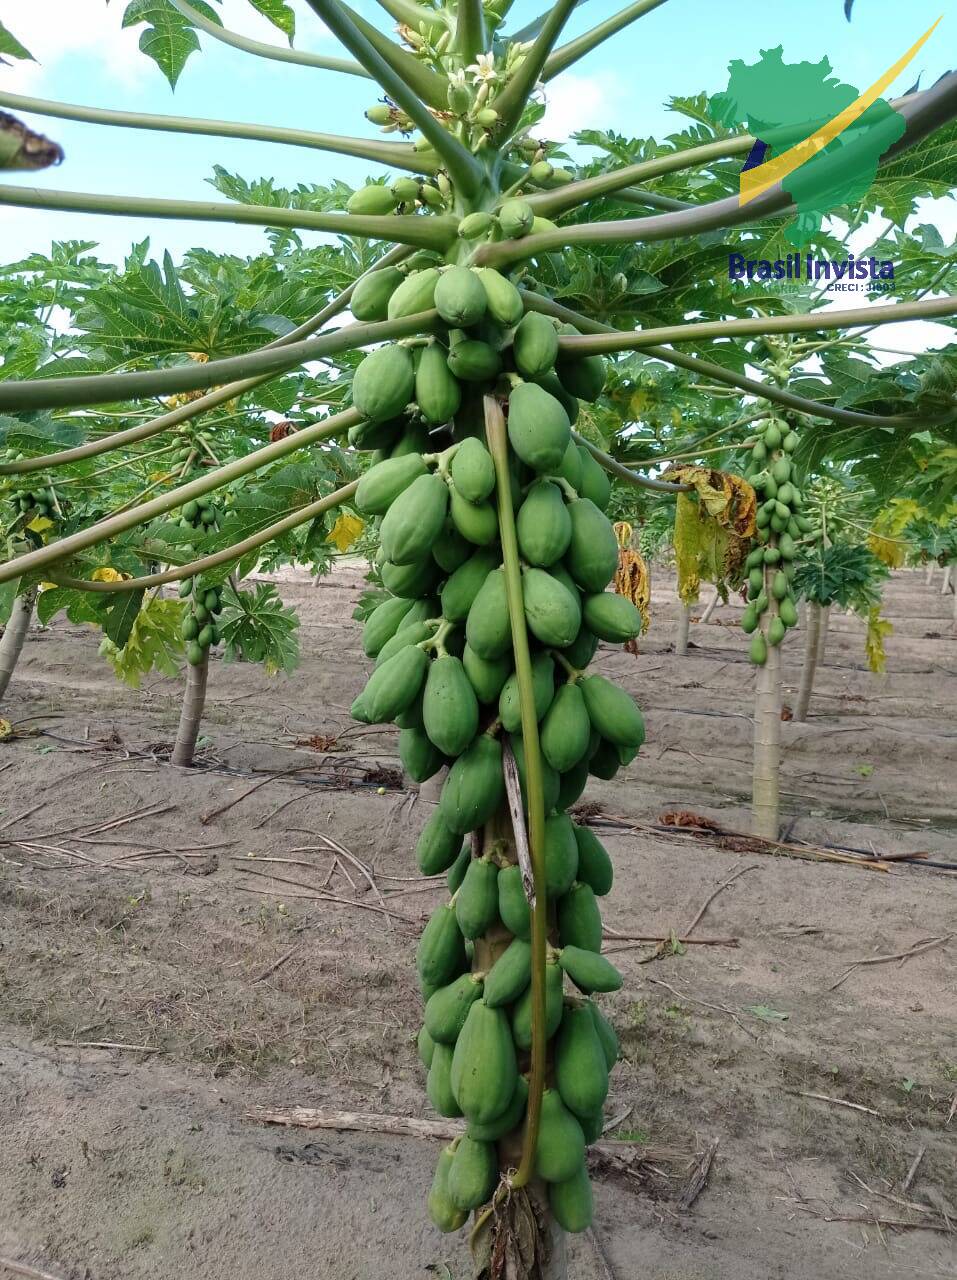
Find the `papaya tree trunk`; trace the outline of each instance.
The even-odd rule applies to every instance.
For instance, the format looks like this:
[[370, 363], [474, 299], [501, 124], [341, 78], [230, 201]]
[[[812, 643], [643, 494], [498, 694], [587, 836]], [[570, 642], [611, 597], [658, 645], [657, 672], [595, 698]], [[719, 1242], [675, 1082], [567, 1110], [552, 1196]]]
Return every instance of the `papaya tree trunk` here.
[[15, 599], [10, 616], [0, 640], [0, 699], [6, 695], [7, 688], [20, 656], [31, 622], [36, 595], [36, 591], [31, 591]]
[[829, 616], [829, 610], [814, 602], [807, 602], [807, 627], [804, 663], [799, 690], [793, 717], [795, 721], [804, 722], [807, 717], [816, 671], [823, 657], [825, 647]]
[[940, 595], [946, 595], [950, 589], [952, 574], [952, 567], [949, 563], [944, 569], [944, 574], [940, 591]]
[[[766, 661], [757, 668], [755, 695], [753, 746], [752, 835], [776, 841], [779, 833], [779, 779], [781, 748], [781, 723], [782, 695], [780, 646], [768, 644]], [[771, 621], [778, 616], [777, 602], [772, 600], [762, 624], [765, 635]]]
[[690, 605], [679, 600], [679, 613], [677, 623], [677, 629], [675, 645], [675, 652], [678, 657], [687, 655], [690, 613]]
[[930, 560], [926, 566], [925, 581], [925, 586], [931, 586], [935, 574], [936, 564], [933, 560]]
[[701, 617], [700, 622], [705, 625], [710, 622], [720, 599], [720, 593], [716, 587], [714, 594]]
[[180, 719], [171, 758], [171, 764], [183, 767], [191, 767], [205, 704], [209, 659], [209, 651], [205, 650], [201, 662], [195, 665], [187, 664], [186, 675], [186, 685]]

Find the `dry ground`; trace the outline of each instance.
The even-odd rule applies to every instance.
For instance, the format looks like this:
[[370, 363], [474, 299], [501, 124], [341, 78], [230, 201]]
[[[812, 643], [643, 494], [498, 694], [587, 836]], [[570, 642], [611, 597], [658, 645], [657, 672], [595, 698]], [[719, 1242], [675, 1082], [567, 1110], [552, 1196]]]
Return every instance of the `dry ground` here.
[[[469, 1275], [464, 1242], [433, 1231], [423, 1203], [436, 1148], [416, 1139], [261, 1127], [243, 1116], [249, 1106], [324, 1106], [428, 1117], [413, 1041], [419, 1018], [412, 957], [417, 933], [441, 890], [413, 882], [412, 844], [430, 806], [400, 786], [392, 731], [352, 732], [326, 757], [296, 743], [341, 733], [366, 667], [350, 615], [362, 579], [346, 569], [320, 587], [286, 582], [282, 592], [302, 609], [304, 665], [292, 681], [270, 681], [257, 669], [213, 665], [206, 769], [179, 773], [155, 757], [175, 727], [181, 683], [157, 678], [139, 692], [117, 689], [90, 632], [61, 623], [30, 638], [3, 713], [40, 733], [0, 745], [0, 1255], [79, 1280], [301, 1280], [392, 1280]], [[689, 656], [671, 654], [675, 611], [669, 583], [659, 574], [654, 624], [637, 657], [602, 649], [599, 662], [641, 699], [649, 726], [648, 746], [620, 779], [588, 788], [618, 872], [606, 919], [619, 932], [664, 935], [685, 929], [713, 888], [747, 868], [711, 905], [697, 933], [738, 938], [738, 947], [696, 945], [654, 960], [649, 946], [619, 952], [625, 987], [607, 1001], [625, 1049], [607, 1107], [621, 1137], [653, 1149], [655, 1166], [631, 1182], [606, 1177], [598, 1187], [596, 1229], [618, 1280], [814, 1280], [957, 1276], [954, 1234], [875, 1225], [874, 1219], [957, 1223], [954, 939], [903, 962], [856, 967], [836, 985], [853, 960], [903, 952], [957, 928], [957, 875], [904, 865], [889, 872], [749, 853], [654, 828], [660, 813], [683, 808], [743, 830], [749, 781], [751, 671], [742, 634], [731, 625], [692, 625]], [[916, 573], [899, 573], [887, 592], [894, 629], [885, 676], [867, 673], [859, 621], [837, 616], [808, 724], [784, 724], [788, 836], [886, 853], [918, 850], [957, 869], [957, 644], [945, 604]], [[327, 835], [371, 867], [394, 919], [346, 858], [327, 886], [343, 903], [299, 896], [322, 885], [332, 864]], [[678, 1209], [692, 1151], [720, 1142], [709, 1183], [688, 1213]], [[572, 1243], [574, 1280], [608, 1280], [588, 1239]], [[259, 779], [301, 765], [305, 775], [268, 783], [223, 812]], [[797, 684], [801, 635], [787, 645], [788, 684]], [[918, 1151], [925, 1154], [906, 1194], [900, 1187]]]

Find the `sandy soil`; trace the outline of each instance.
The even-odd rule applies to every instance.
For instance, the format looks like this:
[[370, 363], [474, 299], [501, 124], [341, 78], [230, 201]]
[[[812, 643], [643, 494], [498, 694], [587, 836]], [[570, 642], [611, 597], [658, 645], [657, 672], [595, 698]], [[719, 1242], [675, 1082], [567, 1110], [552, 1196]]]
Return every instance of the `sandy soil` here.
[[[318, 588], [292, 580], [282, 592], [303, 611], [303, 667], [291, 682], [216, 662], [211, 676], [205, 769], [175, 771], [161, 759], [175, 727], [182, 682], [154, 678], [139, 692], [117, 689], [90, 632], [63, 623], [31, 636], [3, 710], [22, 735], [0, 746], [0, 1256], [78, 1279], [401, 1280], [469, 1276], [464, 1239], [439, 1237], [426, 1218], [425, 1197], [436, 1147], [418, 1139], [265, 1127], [248, 1118], [249, 1107], [307, 1105], [429, 1117], [414, 1046], [419, 1004], [412, 965], [416, 935], [441, 890], [415, 881], [410, 849], [430, 805], [400, 784], [393, 731], [350, 732], [327, 754], [308, 748], [341, 735], [365, 669], [351, 612], [362, 578], [344, 570]], [[898, 964], [848, 967], [955, 931], [957, 875], [900, 864], [890, 872], [753, 853], [655, 828], [662, 812], [691, 809], [738, 831], [747, 827], [752, 673], [743, 636], [731, 625], [692, 625], [689, 656], [672, 655], [675, 609], [669, 582], [659, 574], [653, 627], [637, 658], [603, 649], [599, 662], [641, 699], [649, 725], [648, 746], [617, 782], [592, 784], [587, 794], [618, 869], [606, 922], [621, 933], [681, 933], [714, 888], [744, 870], [712, 903], [696, 932], [739, 939], [738, 947], [697, 945], [653, 960], [649, 945], [618, 952], [625, 987], [605, 1001], [625, 1048], [606, 1111], [619, 1136], [650, 1156], [636, 1178], [602, 1177], [595, 1226], [611, 1270], [604, 1270], [589, 1237], [571, 1243], [574, 1280], [814, 1280], [957, 1276], [953, 1234], [876, 1225], [874, 1220], [957, 1222], [954, 939]], [[914, 573], [897, 574], [887, 594], [894, 629], [885, 676], [867, 673], [859, 621], [837, 616], [808, 724], [785, 723], [787, 836], [885, 853], [918, 851], [957, 868], [957, 646], [945, 602]], [[696, 1153], [719, 1140], [709, 1183], [688, 1212], [678, 1206]], [[334, 863], [327, 836], [374, 869], [375, 891], [344, 856], [327, 885], [343, 902], [314, 900]], [[788, 685], [797, 685], [802, 636], [787, 644]], [[304, 771], [243, 796], [258, 779], [297, 767]], [[900, 1188], [918, 1151], [925, 1154], [906, 1193]]]

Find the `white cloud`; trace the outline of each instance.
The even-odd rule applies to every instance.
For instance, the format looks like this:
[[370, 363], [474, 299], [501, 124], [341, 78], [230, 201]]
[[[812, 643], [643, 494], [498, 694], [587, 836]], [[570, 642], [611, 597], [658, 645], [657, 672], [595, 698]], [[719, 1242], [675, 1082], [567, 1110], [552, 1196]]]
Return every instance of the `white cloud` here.
[[606, 73], [599, 77], [565, 73], [547, 88], [545, 96], [547, 108], [543, 124], [535, 133], [543, 131], [551, 138], [562, 141], [584, 128], [598, 127], [600, 123], [614, 118], [616, 105], [623, 97], [617, 75]]

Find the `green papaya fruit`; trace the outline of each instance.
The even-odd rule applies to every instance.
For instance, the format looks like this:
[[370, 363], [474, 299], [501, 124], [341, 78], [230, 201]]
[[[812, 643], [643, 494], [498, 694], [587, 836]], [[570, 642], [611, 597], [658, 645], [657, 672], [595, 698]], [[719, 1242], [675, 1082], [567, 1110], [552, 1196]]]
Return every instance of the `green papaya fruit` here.
[[756, 665], [763, 666], [767, 659], [767, 651], [768, 647], [764, 634], [760, 631], [756, 631], [752, 637], [751, 643], [749, 649], [749, 655], [751, 662]]
[[558, 903], [558, 927], [562, 947], [570, 945], [596, 953], [600, 953], [602, 938], [602, 921], [594, 892], [588, 884], [578, 881]]
[[448, 828], [437, 808], [427, 821], [418, 838], [416, 845], [416, 860], [422, 874], [426, 876], [438, 875], [450, 868], [458, 857], [461, 846], [461, 837]]
[[[590, 663], [598, 649], [598, 637], [583, 625], [572, 644], [564, 648], [563, 655], [573, 668], [582, 672]], [[573, 590], [577, 590], [572, 583]]]
[[417, 783], [424, 782], [438, 772], [445, 762], [445, 756], [429, 739], [425, 732], [418, 728], [408, 728], [401, 731], [399, 735], [399, 756], [405, 772]]
[[494, 1143], [475, 1139], [466, 1134], [458, 1142], [449, 1171], [447, 1187], [450, 1201], [460, 1210], [469, 1211], [476, 1209], [490, 1200], [495, 1190], [499, 1176], [497, 1151]]
[[587, 994], [594, 992], [612, 992], [620, 989], [622, 985], [622, 975], [607, 958], [593, 952], [570, 945], [563, 948], [559, 954], [559, 963], [564, 971], [580, 990]]
[[542, 1096], [539, 1129], [536, 1148], [535, 1168], [538, 1176], [548, 1183], [568, 1182], [583, 1166], [585, 1158], [585, 1144], [582, 1129], [578, 1121], [564, 1103], [557, 1089], [546, 1088]]
[[498, 211], [498, 220], [504, 239], [515, 239], [523, 237], [531, 231], [535, 216], [532, 208], [526, 201], [519, 198], [511, 198], [504, 201]]
[[497, 884], [498, 868], [495, 863], [476, 857], [469, 865], [456, 897], [456, 918], [463, 936], [467, 939], [475, 939], [488, 931], [498, 918], [498, 895]]
[[555, 1083], [564, 1104], [575, 1115], [589, 1116], [602, 1109], [608, 1090], [608, 1070], [605, 1055], [590, 1011], [586, 1005], [567, 1004], [565, 1008], [555, 1045]]
[[198, 640], [194, 639], [187, 644], [186, 655], [188, 663], [193, 666], [198, 666], [203, 662], [206, 652], [200, 644]]
[[568, 892], [576, 878], [578, 867], [578, 850], [573, 823], [566, 813], [555, 813], [546, 818], [544, 834], [545, 877], [548, 900], [556, 899]]
[[518, 1075], [515, 1051], [508, 1019], [503, 1009], [490, 1009], [481, 999], [471, 1006], [464, 1026], [456, 1042], [451, 1069], [451, 1084], [456, 1101], [471, 1124], [487, 1124], [502, 1114], [512, 1100]]
[[196, 640], [200, 632], [200, 626], [196, 618], [191, 614], [187, 614], [184, 618], [180, 628], [180, 632], [182, 639], [189, 641]]
[[426, 559], [401, 566], [385, 560], [378, 567], [383, 584], [392, 594], [405, 598], [419, 599], [431, 595], [439, 581], [440, 571], [431, 556]]
[[426, 679], [423, 701], [423, 723], [429, 739], [444, 756], [455, 757], [462, 753], [475, 736], [478, 726], [478, 702], [460, 659], [447, 654], [438, 657], [431, 662]]
[[483, 825], [497, 810], [504, 796], [504, 779], [502, 769], [502, 751], [500, 743], [486, 734], [480, 734], [453, 764], [446, 779], [440, 796], [439, 807], [446, 824], [456, 833], [465, 834]]
[[357, 189], [349, 198], [346, 204], [346, 209], [348, 213], [356, 215], [388, 215], [394, 211], [399, 202], [389, 187], [374, 183], [370, 183]]
[[495, 508], [490, 501], [474, 503], [468, 501], [454, 488], [451, 495], [450, 509], [452, 522], [457, 532], [468, 542], [478, 546], [489, 546], [498, 541], [498, 519]]
[[783, 432], [776, 422], [771, 421], [764, 429], [764, 442], [767, 448], [773, 451], [780, 447], [783, 437]]
[[407, 419], [403, 416], [379, 422], [364, 420], [350, 427], [347, 434], [348, 444], [359, 451], [385, 450], [394, 446], [401, 436], [407, 425]]
[[778, 570], [774, 575], [772, 582], [771, 594], [774, 599], [778, 601], [783, 600], [788, 593], [789, 589], [788, 579], [782, 570]]
[[412, 607], [412, 600], [404, 600], [393, 595], [387, 600], [383, 600], [368, 616], [362, 630], [362, 649], [367, 658], [375, 658], [387, 640], [391, 640], [403, 619]]
[[439, 567], [447, 574], [451, 574], [469, 559], [474, 552], [475, 546], [464, 539], [453, 525], [451, 520], [447, 520], [438, 539], [432, 549], [432, 555]]
[[469, 1136], [481, 1141], [496, 1142], [506, 1135], [519, 1127], [525, 1114], [528, 1097], [528, 1083], [523, 1075], [517, 1077], [515, 1091], [508, 1105], [501, 1115], [486, 1124], [468, 1123], [467, 1131]]
[[363, 709], [370, 723], [387, 723], [408, 707], [416, 697], [425, 677], [428, 659], [424, 651], [414, 645], [403, 648], [374, 670], [361, 695]]
[[463, 938], [456, 919], [454, 904], [446, 903], [439, 906], [431, 915], [420, 938], [416, 954], [417, 969], [422, 983], [436, 989], [447, 984], [465, 969], [467, 963]]
[[369, 469], [361, 479], [355, 495], [356, 506], [364, 515], [384, 515], [395, 500], [418, 479], [426, 475], [427, 469], [420, 453], [415, 453], [392, 459], [385, 459]]
[[503, 868], [499, 873], [498, 880], [499, 904], [498, 908], [500, 918], [505, 926], [515, 937], [525, 941], [530, 941], [531, 922], [529, 905], [525, 894], [520, 867], [516, 865]]
[[417, 1050], [421, 1063], [428, 1069], [430, 1066], [434, 1055], [435, 1043], [432, 1039], [423, 1023], [417, 1038]]
[[384, 644], [375, 660], [375, 667], [378, 668], [383, 665], [399, 651], [411, 645], [418, 645], [429, 638], [434, 630], [434, 626], [424, 622], [416, 622], [405, 628], [398, 628], [395, 634]]
[[587, 752], [591, 733], [591, 723], [582, 693], [577, 684], [565, 684], [557, 691], [545, 716], [541, 730], [541, 748], [546, 760], [551, 767], [560, 773], [566, 772], [579, 762]]
[[439, 1230], [446, 1234], [459, 1230], [467, 1220], [467, 1212], [455, 1206], [449, 1196], [448, 1181], [454, 1157], [454, 1146], [450, 1145], [444, 1149], [440, 1155], [427, 1200], [427, 1206], [430, 1219]]
[[466, 637], [468, 645], [481, 657], [490, 660], [498, 659], [511, 650], [511, 636], [504, 571], [500, 569], [495, 569], [486, 575], [469, 609], [466, 624]]
[[570, 439], [563, 458], [558, 474], [564, 479], [578, 492], [580, 488], [582, 479], [582, 463], [578, 448], [574, 440]]
[[443, 271], [434, 291], [434, 304], [441, 317], [448, 325], [458, 328], [468, 328], [479, 322], [484, 316], [487, 306], [487, 295], [481, 279], [468, 266], [454, 265]]
[[362, 416], [377, 423], [397, 417], [413, 397], [415, 372], [413, 358], [408, 348], [393, 343], [376, 349], [366, 355], [356, 370], [353, 378], [352, 391], [353, 405]]
[[611, 480], [608, 474], [583, 444], [578, 449], [582, 464], [582, 478], [579, 492], [581, 497], [589, 499], [602, 512], [606, 511], [611, 495]]
[[587, 1146], [601, 1139], [604, 1129], [604, 1111], [598, 1111], [589, 1116], [577, 1116], [582, 1129]]
[[[560, 783], [558, 774], [543, 758], [542, 763], [542, 781], [544, 796], [544, 809], [547, 814], [556, 807]], [[519, 776], [523, 804], [527, 810], [526, 770], [524, 744], [522, 737], [513, 733], [508, 740], [514, 755]]]
[[359, 279], [354, 286], [350, 301], [350, 307], [356, 320], [362, 322], [377, 322], [386, 320], [388, 315], [388, 303], [392, 294], [404, 279], [404, 273], [397, 267], [392, 266], [373, 271]]
[[511, 391], [508, 406], [508, 434], [511, 445], [521, 461], [539, 473], [556, 473], [560, 467], [570, 439], [570, 427], [568, 417], [562, 405], [557, 399], [535, 383], [523, 382]]
[[497, 377], [503, 365], [499, 354], [491, 345], [476, 339], [464, 339], [457, 342], [451, 347], [448, 357], [448, 365], [454, 376], [462, 381], [473, 383], [487, 382]]
[[525, 314], [515, 330], [513, 337], [513, 357], [518, 370], [525, 379], [535, 379], [552, 369], [558, 353], [558, 335], [553, 321], [540, 313], [530, 311]]
[[524, 310], [521, 294], [513, 283], [493, 268], [479, 268], [476, 272], [486, 292], [488, 312], [495, 321], [506, 328], [514, 327], [521, 320]]
[[[541, 652], [534, 655], [532, 659], [532, 678], [534, 702], [537, 720], [541, 719], [548, 709], [554, 694], [554, 661], [548, 653]], [[508, 678], [503, 686], [499, 700], [499, 715], [506, 731], [510, 733], [521, 733], [521, 712], [517, 674], [513, 672]]]
[[387, 319], [398, 319], [430, 310], [434, 307], [434, 295], [440, 276], [439, 270], [435, 267], [428, 267], [422, 270], [410, 272], [405, 279], [395, 290], [390, 297], [387, 310]]
[[618, 772], [621, 766], [619, 749], [612, 743], [600, 738], [599, 745], [589, 758], [589, 771], [593, 776], [606, 780], [611, 780]]
[[578, 800], [584, 792], [589, 776], [589, 758], [587, 752], [574, 767], [558, 775], [560, 783], [556, 806], [560, 810], [566, 810]]
[[599, 398], [604, 388], [606, 377], [606, 364], [602, 356], [587, 356], [583, 358], [575, 358], [563, 350], [559, 355], [556, 365], [557, 375], [567, 391], [578, 399], [593, 402]]
[[547, 480], [537, 480], [530, 488], [519, 510], [516, 522], [518, 544], [523, 559], [531, 565], [546, 568], [562, 558], [567, 550], [572, 536], [571, 518], [559, 487]]
[[446, 349], [438, 342], [432, 342], [421, 350], [416, 367], [414, 389], [416, 403], [425, 420], [431, 425], [440, 425], [450, 421], [461, 405], [461, 391], [459, 383], [448, 367]]
[[447, 884], [450, 894], [454, 894], [461, 885], [471, 860], [471, 847], [467, 841], [462, 847], [461, 851], [450, 866], [447, 877]]
[[596, 636], [610, 643], [622, 643], [640, 635], [643, 627], [642, 617], [638, 609], [627, 597], [608, 591], [586, 596], [582, 606], [583, 622]]
[[560, 1227], [568, 1233], [580, 1233], [586, 1231], [591, 1226], [593, 1218], [593, 1193], [586, 1166], [582, 1164], [573, 1176], [561, 1182], [550, 1183], [548, 1189], [548, 1200], [551, 1211]]
[[[550, 959], [546, 962], [545, 971], [546, 1037], [550, 1039], [558, 1029], [562, 1020], [563, 1006], [563, 971], [554, 959]], [[532, 1035], [532, 989], [530, 985], [516, 1002], [512, 1011], [512, 1035], [518, 1048], [527, 1051], [531, 1049]]]
[[440, 1115], [455, 1119], [463, 1114], [455, 1098], [451, 1083], [451, 1069], [453, 1057], [453, 1046], [436, 1043], [428, 1073], [426, 1087], [427, 1098], [434, 1110]]
[[521, 996], [528, 987], [531, 979], [531, 942], [516, 936], [491, 967], [485, 978], [484, 997], [486, 1004], [493, 1008], [511, 1004]]
[[476, 437], [468, 437], [458, 446], [450, 465], [450, 473], [455, 490], [469, 503], [480, 503], [489, 498], [495, 487], [495, 472], [493, 460], [487, 448]]
[[758, 614], [753, 600], [745, 608], [742, 614], [740, 622], [741, 629], [747, 634], [752, 634], [755, 630], [758, 624]]
[[786, 634], [786, 627], [780, 616], [771, 617], [768, 627], [767, 640], [769, 646], [775, 647], [781, 644]]
[[590, 593], [601, 592], [613, 578], [618, 565], [619, 548], [611, 522], [589, 498], [580, 498], [568, 506], [572, 532], [564, 562], [572, 577], [583, 590]]
[[797, 553], [797, 549], [793, 538], [789, 533], [783, 532], [778, 541], [778, 545], [783, 561], [793, 561]]
[[798, 618], [797, 609], [793, 599], [788, 596], [781, 601], [779, 613], [780, 618], [785, 627], [791, 628], [797, 625]]
[[469, 1009], [474, 1002], [482, 997], [483, 983], [481, 978], [471, 973], [464, 973], [447, 985], [439, 988], [429, 997], [425, 1007], [425, 1027], [434, 1043], [450, 1045], [454, 1044], [464, 1025]]
[[613, 1068], [619, 1057], [619, 1043], [617, 1035], [612, 1025], [594, 1002], [589, 1000], [586, 1004], [592, 1016], [599, 1039], [602, 1046], [609, 1072]]
[[488, 576], [502, 562], [500, 549], [483, 549], [477, 551], [462, 565], [450, 575], [440, 594], [443, 616], [453, 622], [460, 623], [465, 621], [473, 604]]
[[574, 598], [558, 579], [542, 569], [532, 567], [524, 572], [522, 582], [525, 618], [530, 630], [542, 644], [552, 647], [562, 647], [571, 644], [577, 636], [581, 623], [581, 611], [577, 594]]
[[580, 686], [592, 725], [607, 740], [622, 748], [639, 748], [644, 741], [645, 733], [644, 722], [641, 712], [630, 696], [602, 676], [592, 675], [580, 680]]
[[465, 671], [480, 703], [486, 705], [496, 702], [507, 679], [512, 670], [511, 656], [507, 655], [491, 660], [480, 657], [466, 644], [462, 658]]
[[444, 525], [449, 503], [449, 489], [445, 481], [436, 474], [426, 474], [419, 477], [392, 502], [382, 520], [380, 530], [380, 549], [385, 559], [394, 564], [407, 565], [420, 561], [429, 554]]
[[494, 222], [492, 215], [484, 211], [477, 211], [462, 218], [458, 225], [457, 233], [461, 239], [473, 239], [484, 238]]
[[576, 824], [574, 832], [579, 854], [577, 877], [580, 881], [590, 886], [597, 896], [604, 896], [610, 891], [613, 881], [613, 865], [605, 847], [588, 826]]
[[412, 453], [427, 453], [431, 451], [431, 442], [428, 429], [423, 423], [413, 422], [407, 424], [402, 434], [389, 451], [389, 456], [394, 459]]

